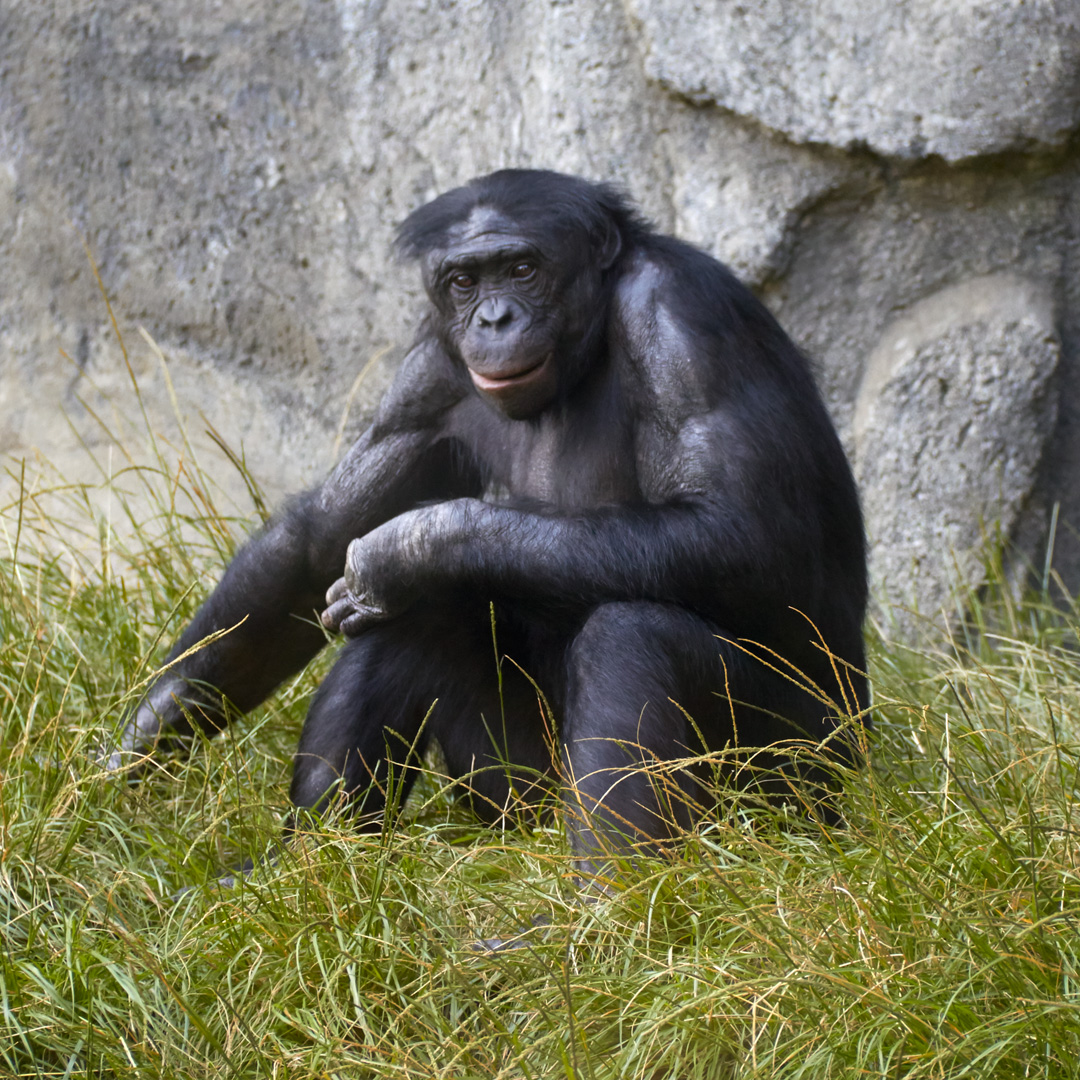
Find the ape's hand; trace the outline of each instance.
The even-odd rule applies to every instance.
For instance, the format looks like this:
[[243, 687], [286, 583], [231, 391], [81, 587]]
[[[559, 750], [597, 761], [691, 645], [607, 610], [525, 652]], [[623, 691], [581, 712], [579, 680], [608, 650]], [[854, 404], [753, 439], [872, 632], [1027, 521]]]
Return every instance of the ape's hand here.
[[406, 511], [351, 542], [348, 548], [344, 574], [327, 593], [327, 608], [321, 616], [324, 627], [353, 637], [374, 623], [399, 615], [436, 583], [454, 580], [463, 541], [476, 542], [478, 527], [474, 520], [477, 504], [473, 499], [460, 498]]
[[372, 545], [364, 541], [368, 538], [357, 538], [350, 543], [346, 558], [345, 574], [328, 591], [326, 597], [327, 608], [321, 615], [322, 624], [331, 631], [339, 631], [350, 637], [356, 636], [369, 626], [386, 619], [392, 614], [385, 599], [377, 595], [372, 578], [370, 560], [367, 556]]

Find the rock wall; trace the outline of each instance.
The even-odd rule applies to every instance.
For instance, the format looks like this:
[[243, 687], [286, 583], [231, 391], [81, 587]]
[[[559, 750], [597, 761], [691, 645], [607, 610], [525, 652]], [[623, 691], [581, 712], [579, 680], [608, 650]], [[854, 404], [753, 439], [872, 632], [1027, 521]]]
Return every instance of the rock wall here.
[[[316, 480], [376, 402], [415, 323], [420, 283], [389, 254], [393, 226], [422, 201], [481, 172], [507, 165], [550, 167], [624, 185], [656, 223], [724, 259], [757, 290], [811, 355], [864, 489], [877, 597], [933, 615], [949, 605], [952, 586], [981, 582], [983, 538], [1000, 532], [1040, 566], [1051, 509], [1060, 504], [1055, 562], [1069, 588], [1080, 588], [1080, 148], [1080, 6], [1070, 0], [715, 0], [276, 0], [0, 0], [0, 454], [25, 458], [35, 447], [76, 478], [133, 424], [128, 375], [83, 240], [110, 295], [152, 426], [173, 432], [178, 410], [196, 444], [211, 425], [243, 452], [256, 478], [273, 497]], [[137, 326], [164, 350], [161, 362]]]

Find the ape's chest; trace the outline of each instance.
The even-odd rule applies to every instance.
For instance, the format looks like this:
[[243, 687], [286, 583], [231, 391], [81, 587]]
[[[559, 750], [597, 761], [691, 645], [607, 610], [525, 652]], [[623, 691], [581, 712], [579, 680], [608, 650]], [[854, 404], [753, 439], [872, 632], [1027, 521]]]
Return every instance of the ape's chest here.
[[489, 482], [483, 498], [492, 502], [511, 501], [537, 502], [566, 511], [640, 501], [642, 496], [633, 434], [629, 427], [618, 423], [595, 428], [576, 425], [571, 428], [556, 425], [532, 427], [499, 449], [488, 463]]

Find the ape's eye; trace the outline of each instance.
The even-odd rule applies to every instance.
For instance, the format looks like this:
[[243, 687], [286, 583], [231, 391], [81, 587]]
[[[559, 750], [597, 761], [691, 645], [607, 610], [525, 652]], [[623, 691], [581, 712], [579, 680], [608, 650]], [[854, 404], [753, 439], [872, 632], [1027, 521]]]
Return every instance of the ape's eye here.
[[511, 269], [510, 276], [515, 279], [520, 280], [525, 280], [532, 277], [535, 273], [535, 269], [534, 265], [528, 262], [520, 262]]
[[468, 290], [473, 288], [476, 283], [475, 279], [467, 273], [460, 272], [452, 275], [449, 281], [453, 287], [460, 290]]

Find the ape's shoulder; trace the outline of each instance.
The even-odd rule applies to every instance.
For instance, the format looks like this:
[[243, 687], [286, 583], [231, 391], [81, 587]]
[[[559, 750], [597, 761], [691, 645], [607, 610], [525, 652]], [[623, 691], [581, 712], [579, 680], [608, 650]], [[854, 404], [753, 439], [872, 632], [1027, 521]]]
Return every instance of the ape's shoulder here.
[[619, 316], [632, 324], [664, 307], [688, 328], [715, 332], [747, 319], [772, 318], [762, 304], [728, 267], [698, 248], [672, 237], [650, 233], [625, 257], [616, 289], [615, 309]]
[[459, 367], [454, 365], [434, 333], [425, 325], [402, 361], [391, 385], [383, 397], [375, 417], [373, 428], [375, 434], [433, 426], [468, 394], [468, 384]]
[[619, 316], [633, 325], [661, 308], [668, 309], [685, 327], [705, 330], [764, 309], [750, 291], [726, 266], [698, 248], [669, 236], [649, 234], [630, 251], [622, 263], [620, 277], [616, 287], [615, 308]]
[[651, 383], [659, 378], [670, 391], [682, 383], [684, 389], [677, 396], [716, 402], [750, 385], [760, 390], [772, 382], [800, 393], [814, 393], [808, 363], [762, 302], [725, 266], [702, 251], [674, 238], [651, 234], [626, 257], [612, 303], [613, 338]]
[[620, 268], [620, 275], [615, 288], [612, 311], [617, 320], [631, 326], [653, 313], [660, 302], [662, 293], [667, 285], [669, 276], [666, 268], [644, 250], [635, 249], [626, 258]]

